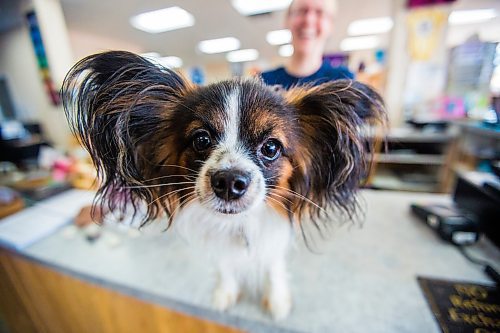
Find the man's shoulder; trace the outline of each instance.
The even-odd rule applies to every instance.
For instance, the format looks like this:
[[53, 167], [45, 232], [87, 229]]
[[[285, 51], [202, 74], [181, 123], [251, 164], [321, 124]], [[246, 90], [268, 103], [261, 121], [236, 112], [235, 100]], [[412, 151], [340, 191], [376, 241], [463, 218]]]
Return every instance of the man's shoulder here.
[[347, 67], [343, 66], [334, 66], [336, 67], [329, 65], [324, 67], [324, 75], [328, 76], [329, 78], [334, 80], [341, 79], [354, 79], [354, 75]]
[[261, 74], [262, 77], [270, 77], [278, 75], [283, 75], [281, 74], [285, 73], [284, 67], [279, 67], [271, 70], [265, 71], [264, 70]]
[[284, 68], [285, 67], [279, 67], [274, 69], [262, 72], [261, 77], [266, 84], [274, 85], [275, 84], [280, 84], [285, 79], [287, 79], [287, 74]]

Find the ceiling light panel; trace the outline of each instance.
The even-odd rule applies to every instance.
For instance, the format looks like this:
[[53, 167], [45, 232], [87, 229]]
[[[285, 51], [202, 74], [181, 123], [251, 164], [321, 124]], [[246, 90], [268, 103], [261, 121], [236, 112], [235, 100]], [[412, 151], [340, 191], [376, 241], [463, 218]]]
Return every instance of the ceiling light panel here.
[[358, 20], [351, 22], [348, 27], [348, 36], [354, 36], [369, 35], [385, 33], [391, 30], [393, 26], [393, 20], [389, 17], [378, 17], [380, 18], [375, 18]]
[[155, 52], [149, 52], [147, 53], [140, 54], [140, 55], [152, 63], [160, 65], [164, 67], [171, 68], [178, 68], [182, 67], [184, 61], [180, 58], [175, 56], [170, 56], [162, 57], [159, 53]]
[[288, 45], [282, 45], [279, 49], [278, 51], [280, 56], [285, 57], [289, 57], [293, 54], [294, 50], [293, 46], [290, 44], [286, 44]]
[[139, 54], [141, 56], [149, 59], [153, 59], [161, 57], [161, 55], [157, 52], [148, 52]]
[[452, 25], [456, 25], [477, 23], [484, 22], [496, 17], [498, 15], [494, 9], [477, 9], [475, 10], [466, 10], [452, 11], [447, 21]]
[[232, 0], [232, 5], [241, 15], [248, 16], [261, 14], [286, 9], [290, 4], [292, 0]]
[[255, 49], [241, 49], [243, 50], [238, 50], [230, 52], [226, 55], [226, 59], [230, 62], [245, 62], [257, 60], [259, 56], [259, 52]]
[[191, 26], [193, 26], [195, 22], [193, 15], [180, 7], [174, 6], [176, 7], [171, 7], [144, 13], [131, 17], [130, 20], [131, 25], [140, 30], [150, 33], [157, 33], [179, 29]]
[[226, 38], [221, 38], [209, 40], [205, 40], [198, 43], [198, 48], [202, 53], [212, 54], [226, 52], [235, 50], [240, 47], [240, 42], [237, 38], [231, 37], [224, 37]]
[[292, 36], [290, 30], [286, 29], [282, 29], [284, 30], [279, 30], [271, 31], [266, 34], [266, 40], [269, 44], [274, 45], [280, 45], [287, 44], [291, 42]]
[[380, 39], [376, 36], [362, 36], [360, 37], [352, 37], [346, 38], [341, 41], [340, 48], [343, 51], [350, 51], [368, 49], [372, 49], [378, 47], [380, 44]]
[[157, 59], [158, 63], [163, 66], [169, 68], [178, 68], [182, 67], [183, 63], [182, 59], [178, 57], [174, 56], [169, 56], [165, 57], [161, 57]]

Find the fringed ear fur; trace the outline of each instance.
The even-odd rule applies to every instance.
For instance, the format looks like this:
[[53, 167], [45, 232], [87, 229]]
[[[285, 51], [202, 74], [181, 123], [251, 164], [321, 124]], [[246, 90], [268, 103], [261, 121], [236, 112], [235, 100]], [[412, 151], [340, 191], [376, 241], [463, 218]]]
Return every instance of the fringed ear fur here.
[[63, 104], [68, 121], [74, 133], [89, 152], [97, 169], [101, 184], [95, 203], [106, 204], [108, 209], [124, 211], [126, 205], [130, 204], [137, 209], [139, 201], [149, 202], [146, 220], [157, 217], [162, 209], [168, 210], [164, 203], [159, 203], [157, 191], [153, 188], [141, 186], [148, 169], [143, 167], [153, 152], [146, 145], [154, 141], [155, 134], [162, 132], [170, 112], [177, 104], [182, 96], [190, 87], [188, 83], [174, 71], [158, 66], [139, 56], [128, 52], [112, 51], [86, 57], [73, 66], [65, 78], [62, 89]]
[[366, 122], [386, 124], [386, 116], [382, 99], [374, 90], [363, 84], [349, 80], [340, 80], [313, 87], [296, 87], [285, 93], [285, 98], [295, 111], [299, 119], [300, 141], [297, 152], [294, 157], [295, 171], [290, 181], [291, 189], [306, 198], [296, 202], [295, 212], [298, 219], [305, 217], [311, 218], [316, 225], [316, 219], [328, 216], [331, 211], [339, 211], [351, 219], [357, 211], [357, 202], [355, 193], [367, 171], [369, 163], [368, 157], [369, 143], [363, 136], [361, 128]]

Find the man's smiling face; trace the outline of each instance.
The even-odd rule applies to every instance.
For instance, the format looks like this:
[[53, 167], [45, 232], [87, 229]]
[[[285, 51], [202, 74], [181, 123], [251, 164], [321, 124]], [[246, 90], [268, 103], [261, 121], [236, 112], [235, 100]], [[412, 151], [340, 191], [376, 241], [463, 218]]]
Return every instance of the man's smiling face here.
[[330, 0], [294, 0], [290, 7], [286, 21], [286, 24], [292, 33], [293, 38], [292, 43], [294, 47], [294, 52], [305, 53], [315, 52], [315, 50], [322, 50], [332, 30], [333, 8]]

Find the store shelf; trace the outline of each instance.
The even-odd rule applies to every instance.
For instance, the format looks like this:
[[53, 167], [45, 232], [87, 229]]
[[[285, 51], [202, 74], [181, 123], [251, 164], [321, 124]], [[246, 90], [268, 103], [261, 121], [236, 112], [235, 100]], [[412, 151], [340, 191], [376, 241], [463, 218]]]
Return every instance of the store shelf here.
[[443, 155], [421, 154], [396, 154], [398, 153], [380, 154], [374, 154], [374, 159], [377, 163], [398, 164], [421, 165], [433, 165], [440, 166], [445, 163], [445, 159]]
[[438, 192], [438, 182], [432, 175], [418, 174], [399, 174], [393, 171], [385, 170], [380, 170], [371, 182], [370, 187], [376, 189], [394, 190], [416, 192]]
[[[452, 140], [455, 136], [455, 134], [451, 132], [427, 132], [418, 130], [411, 128], [395, 128], [390, 131], [385, 137], [386, 142], [412, 143], [446, 143]], [[374, 138], [374, 136], [367, 131], [366, 138]]]
[[437, 192], [443, 189], [442, 182], [443, 176], [449, 172], [448, 157], [451, 143], [456, 136], [450, 132], [427, 132], [412, 128], [392, 129], [385, 138], [385, 142], [373, 156], [374, 171], [370, 174], [368, 185], [372, 188], [418, 192]]

